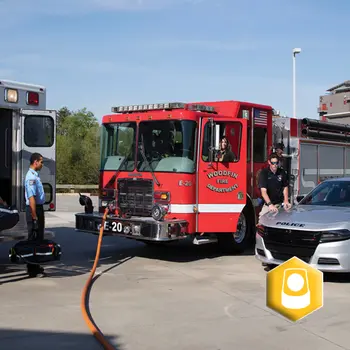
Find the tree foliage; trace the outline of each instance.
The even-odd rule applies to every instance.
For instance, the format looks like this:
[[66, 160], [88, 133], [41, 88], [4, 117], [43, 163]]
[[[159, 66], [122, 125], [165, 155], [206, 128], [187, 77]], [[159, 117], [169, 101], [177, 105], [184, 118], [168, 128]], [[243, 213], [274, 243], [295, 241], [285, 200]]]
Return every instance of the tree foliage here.
[[67, 107], [63, 107], [58, 111], [57, 122], [57, 151], [56, 155], [57, 163], [57, 184], [98, 184], [99, 172], [100, 140], [100, 126], [97, 120], [94, 116], [92, 112], [88, 111], [84, 108], [76, 111], [70, 111]]

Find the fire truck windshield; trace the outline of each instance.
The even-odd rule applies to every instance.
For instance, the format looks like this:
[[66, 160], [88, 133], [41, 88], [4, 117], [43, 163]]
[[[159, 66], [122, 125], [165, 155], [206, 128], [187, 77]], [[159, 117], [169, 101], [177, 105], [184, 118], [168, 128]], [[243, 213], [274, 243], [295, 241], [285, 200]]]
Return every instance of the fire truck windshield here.
[[136, 132], [136, 122], [120, 122], [122, 123], [104, 124], [102, 127], [101, 163], [101, 169], [106, 170], [122, 170], [131, 171], [135, 168], [134, 160], [135, 156]]
[[[138, 156], [137, 171], [144, 172], [172, 172], [193, 173], [195, 170], [195, 158], [196, 130], [197, 126], [195, 121], [187, 120], [162, 120], [158, 121], [146, 121], [140, 122], [139, 131], [139, 146], [143, 147], [146, 158], [145, 160], [140, 151], [140, 147], [138, 147]], [[143, 139], [143, 145], [141, 141]]]

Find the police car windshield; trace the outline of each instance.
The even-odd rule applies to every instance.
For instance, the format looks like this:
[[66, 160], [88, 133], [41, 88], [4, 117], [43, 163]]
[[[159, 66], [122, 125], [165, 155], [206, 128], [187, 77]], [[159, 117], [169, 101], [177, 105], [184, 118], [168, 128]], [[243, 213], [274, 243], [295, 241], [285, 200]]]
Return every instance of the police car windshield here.
[[[195, 170], [195, 156], [196, 134], [196, 122], [189, 120], [162, 120], [158, 121], [145, 121], [140, 123], [139, 128], [139, 139], [137, 171], [144, 172], [170, 172], [193, 173]], [[146, 159], [143, 158], [139, 147], [143, 147]], [[143, 145], [141, 141], [143, 139]]]
[[102, 136], [101, 159], [101, 169], [106, 170], [117, 170], [132, 171], [135, 165], [134, 163], [136, 139], [136, 122], [122, 122], [118, 123], [106, 124], [102, 125]]
[[299, 205], [312, 205], [329, 206], [350, 207], [350, 181], [325, 181], [319, 185], [308, 195], [301, 201], [300, 200]]

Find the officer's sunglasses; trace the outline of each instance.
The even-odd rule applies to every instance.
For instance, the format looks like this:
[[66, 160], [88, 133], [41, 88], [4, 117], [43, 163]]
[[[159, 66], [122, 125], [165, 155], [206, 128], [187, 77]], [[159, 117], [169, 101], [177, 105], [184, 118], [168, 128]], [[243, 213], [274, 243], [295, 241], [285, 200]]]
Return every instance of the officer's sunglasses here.
[[278, 161], [276, 162], [271, 162], [272, 165], [278, 165]]

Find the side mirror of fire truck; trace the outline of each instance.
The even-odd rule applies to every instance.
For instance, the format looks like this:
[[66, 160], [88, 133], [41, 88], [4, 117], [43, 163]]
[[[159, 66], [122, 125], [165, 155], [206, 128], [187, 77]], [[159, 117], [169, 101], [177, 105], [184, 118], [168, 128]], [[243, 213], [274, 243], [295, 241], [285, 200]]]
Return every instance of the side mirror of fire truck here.
[[91, 198], [85, 195], [83, 195], [79, 193], [79, 201], [80, 205], [84, 206], [85, 212], [85, 213], [90, 214], [92, 214], [94, 209], [93, 204]]
[[220, 150], [220, 125], [216, 124], [215, 127], [215, 140], [214, 144], [215, 146], [215, 150], [218, 151]]

